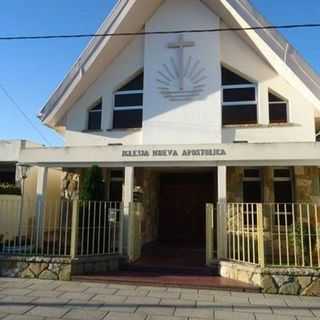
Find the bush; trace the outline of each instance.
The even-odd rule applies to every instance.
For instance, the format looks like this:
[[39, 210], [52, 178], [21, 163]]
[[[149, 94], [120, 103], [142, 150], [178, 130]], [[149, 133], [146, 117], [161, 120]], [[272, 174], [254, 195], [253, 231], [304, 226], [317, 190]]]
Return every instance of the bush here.
[[101, 168], [97, 166], [93, 166], [90, 168], [85, 170], [84, 176], [80, 186], [80, 200], [89, 201], [101, 201], [105, 199], [105, 194], [103, 177]]
[[21, 191], [20, 187], [14, 186], [16, 185], [6, 184], [0, 184], [0, 195], [21, 195]]

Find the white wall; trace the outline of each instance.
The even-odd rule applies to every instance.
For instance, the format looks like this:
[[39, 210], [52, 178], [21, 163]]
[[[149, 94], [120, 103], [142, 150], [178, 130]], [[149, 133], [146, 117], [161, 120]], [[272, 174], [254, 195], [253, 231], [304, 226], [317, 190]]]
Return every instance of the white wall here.
[[[231, 143], [235, 141], [262, 142], [274, 142], [315, 141], [314, 110], [298, 91], [276, 73], [270, 65], [235, 32], [186, 34], [183, 39], [195, 42], [195, 47], [185, 49], [185, 64], [189, 57], [200, 61], [199, 68], [203, 68], [206, 78], [204, 91], [194, 101], [180, 102], [171, 102], [161, 94], [157, 80], [164, 64], [170, 65], [170, 57], [177, 61], [178, 54], [176, 50], [168, 48], [168, 43], [178, 41], [178, 35], [164, 35], [144, 37], [136, 37], [113, 62], [99, 79], [85, 92], [65, 118], [66, 130], [64, 135], [67, 146], [122, 144], [127, 145], [152, 144], [180, 144]], [[221, 62], [246, 75], [258, 84], [258, 125], [247, 127], [243, 126], [221, 127], [221, 81], [220, 66]], [[193, 0], [166, 0], [146, 24], [146, 31], [157, 31], [212, 28], [225, 27], [218, 17], [199, 1]], [[112, 122], [113, 92], [135, 73], [144, 67], [145, 80], [144, 101], [144, 121], [142, 130], [111, 130]], [[268, 88], [289, 99], [289, 124], [279, 127], [269, 126], [268, 101]], [[87, 125], [87, 110], [101, 96], [103, 100], [103, 113], [102, 132], [83, 132]]]
[[[160, 85], [157, 81], [159, 71], [163, 71], [163, 64], [171, 66], [169, 58], [173, 58], [177, 63], [178, 57], [177, 49], [169, 49], [168, 44], [177, 41], [179, 36], [174, 34], [147, 37], [145, 44], [145, 82], [143, 138], [144, 144], [164, 144], [168, 143], [179, 144], [204, 143], [221, 143], [221, 119], [220, 96], [220, 62], [219, 33], [202, 33], [200, 34], [186, 34], [183, 40], [195, 42], [195, 47], [185, 48], [185, 66], [190, 56], [193, 62], [200, 61], [199, 69], [204, 68], [204, 74], [207, 78], [204, 82], [205, 86], [204, 91], [194, 101], [178, 102], [170, 101], [161, 94], [159, 89]], [[213, 28], [219, 28], [219, 18], [210, 11], [200, 1], [188, 0], [167, 0], [158, 10], [146, 25], [146, 31], [158, 31]], [[178, 82], [176, 81], [172, 83], [179, 91]]]
[[[251, 80], [255, 80], [258, 84], [258, 97], [259, 101], [258, 108], [258, 126], [244, 127], [239, 126], [230, 128], [223, 128], [223, 143], [231, 143], [235, 141], [262, 142], [292, 142], [297, 141], [301, 142], [308, 141], [315, 141], [315, 129], [314, 110], [308, 101], [295, 89], [275, 72], [269, 64], [262, 58], [234, 32], [225, 32], [221, 34], [221, 61], [226, 65], [231, 67], [248, 76]], [[271, 89], [289, 100], [289, 124], [281, 126], [269, 126], [268, 90]], [[223, 24], [222, 27], [227, 27]]]
[[[138, 36], [133, 40], [105, 71], [101, 77], [86, 91], [73, 107], [66, 117], [66, 132], [64, 133], [65, 143], [66, 146], [86, 145], [106, 145], [109, 143], [139, 144], [142, 142], [141, 137], [141, 130], [123, 130], [109, 131], [112, 127], [113, 97], [113, 92], [117, 89], [134, 74], [143, 68], [144, 46], [144, 37]], [[103, 105], [103, 111], [102, 130], [98, 132], [84, 132], [87, 127], [87, 111], [98, 98], [102, 97]]]

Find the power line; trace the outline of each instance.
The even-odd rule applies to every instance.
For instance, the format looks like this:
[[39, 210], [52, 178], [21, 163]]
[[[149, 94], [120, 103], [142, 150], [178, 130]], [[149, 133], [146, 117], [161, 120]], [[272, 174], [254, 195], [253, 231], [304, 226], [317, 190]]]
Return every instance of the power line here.
[[315, 28], [320, 28], [320, 23], [311, 23], [307, 24], [294, 24], [280, 25], [260, 26], [241, 28], [240, 27], [234, 28], [225, 28], [203, 29], [191, 29], [171, 31], [162, 31], [140, 32], [114, 33], [105, 33], [72, 34], [42, 35], [18, 36], [0, 36], [0, 41], [23, 40], [39, 40], [62, 39], [82, 38], [101, 37], [114, 37], [133, 36], [162, 35], [171, 34], [194, 33], [211, 33], [215, 32], [238, 31], [263, 30], [284, 29]]
[[5, 95], [17, 109], [22, 115], [25, 119], [38, 134], [46, 144], [51, 145], [51, 144], [48, 140], [42, 133], [33, 123], [32, 121], [19, 105], [15, 100], [4, 87], [1, 83], [0, 86], [1, 91], [5, 94]]

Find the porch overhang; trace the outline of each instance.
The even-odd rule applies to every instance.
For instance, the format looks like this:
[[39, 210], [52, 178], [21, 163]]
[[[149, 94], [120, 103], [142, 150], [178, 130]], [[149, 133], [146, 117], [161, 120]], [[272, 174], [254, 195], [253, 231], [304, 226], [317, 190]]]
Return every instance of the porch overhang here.
[[188, 167], [239, 166], [320, 166], [320, 143], [272, 143], [230, 144], [209, 144], [187, 145], [148, 145], [126, 146], [94, 146], [72, 147], [44, 148], [35, 148], [22, 150], [19, 161], [21, 165], [55, 167], [87, 167], [95, 164], [108, 167], [124, 167], [128, 166], [139, 167]]

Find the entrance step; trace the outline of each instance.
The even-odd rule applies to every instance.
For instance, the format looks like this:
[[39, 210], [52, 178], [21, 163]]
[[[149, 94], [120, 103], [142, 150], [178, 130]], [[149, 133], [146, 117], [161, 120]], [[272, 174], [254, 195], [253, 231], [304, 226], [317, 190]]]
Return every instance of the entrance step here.
[[122, 266], [121, 270], [123, 271], [149, 274], [152, 273], [167, 275], [186, 275], [211, 276], [218, 275], [218, 266], [214, 265], [209, 267], [205, 266], [194, 267], [190, 266], [175, 265], [169, 263], [165, 265], [163, 264], [156, 264], [151, 259], [148, 264], [148, 259], [144, 258], [139, 261], [133, 264], [129, 264]]

